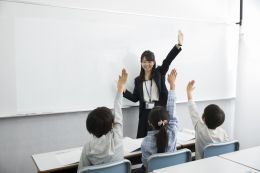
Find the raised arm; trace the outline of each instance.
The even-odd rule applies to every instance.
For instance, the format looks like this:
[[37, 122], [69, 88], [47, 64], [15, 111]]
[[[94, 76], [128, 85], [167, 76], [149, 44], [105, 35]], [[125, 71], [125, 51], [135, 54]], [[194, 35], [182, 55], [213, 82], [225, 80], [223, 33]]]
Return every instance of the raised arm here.
[[176, 110], [176, 100], [177, 100], [175, 92], [175, 83], [177, 75], [177, 72], [174, 68], [169, 75], [168, 73], [168, 79], [167, 77], [168, 82], [170, 85], [170, 90], [168, 94], [167, 109], [168, 112], [170, 117], [169, 126], [168, 125], [169, 130], [174, 131], [172, 132], [177, 132], [178, 126], [178, 118]]
[[179, 53], [182, 50], [180, 46], [178, 46], [183, 44], [183, 34], [180, 29], [178, 32], [178, 44], [175, 45], [168, 54], [167, 56], [164, 60], [161, 67], [158, 69], [160, 70], [162, 74], [166, 75], [167, 72], [171, 63]]
[[118, 132], [120, 136], [123, 136], [122, 121], [122, 103], [123, 93], [124, 87], [127, 81], [128, 75], [125, 69], [122, 70], [122, 74], [123, 75], [119, 76], [118, 85], [118, 89], [116, 97], [114, 104], [114, 124], [113, 128]]
[[[123, 97], [125, 97], [125, 98], [134, 102], [140, 101], [139, 100], [139, 99], [136, 88], [135, 86], [133, 94], [130, 92], [124, 87], [123, 90]], [[117, 82], [117, 89], [119, 87], [118, 84], [119, 85], [118, 81], [115, 80], [116, 84]]]
[[192, 100], [192, 91], [196, 88], [194, 87], [193, 86], [195, 82], [193, 79], [192, 81], [188, 83], [187, 88], [187, 92], [188, 100]]
[[192, 95], [192, 91], [196, 88], [194, 87], [193, 87], [195, 82], [193, 79], [192, 81], [188, 83], [187, 88], [188, 105], [188, 110], [189, 108], [190, 115], [192, 122], [193, 125], [196, 131], [196, 126], [199, 121], [200, 123], [200, 118], [197, 111], [196, 105], [193, 100]]
[[125, 84], [126, 84], [128, 78], [128, 74], [124, 68], [122, 71], [122, 75], [121, 76], [119, 75], [118, 85], [118, 89], [117, 93], [123, 94]]
[[124, 97], [127, 99], [133, 101], [131, 102], [136, 102], [140, 100], [138, 96], [138, 93], [137, 88], [135, 83], [135, 87], [133, 93], [130, 92], [126, 89], [123, 94], [123, 98]]

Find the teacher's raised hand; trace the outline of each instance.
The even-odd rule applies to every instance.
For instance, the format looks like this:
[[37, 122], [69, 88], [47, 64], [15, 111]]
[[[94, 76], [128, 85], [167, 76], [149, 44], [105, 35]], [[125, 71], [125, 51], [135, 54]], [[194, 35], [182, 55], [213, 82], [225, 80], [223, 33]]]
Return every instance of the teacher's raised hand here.
[[176, 46], [179, 50], [180, 46], [184, 45], [183, 44], [183, 34], [180, 29], [178, 32], [178, 44]]

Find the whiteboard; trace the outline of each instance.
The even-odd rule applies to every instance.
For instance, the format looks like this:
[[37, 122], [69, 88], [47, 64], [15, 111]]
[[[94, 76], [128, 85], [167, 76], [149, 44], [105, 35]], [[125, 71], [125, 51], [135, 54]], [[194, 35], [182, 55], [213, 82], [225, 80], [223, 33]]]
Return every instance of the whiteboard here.
[[[134, 87], [134, 78], [140, 74], [140, 57], [143, 51], [150, 50], [155, 53], [156, 63], [160, 65], [171, 49], [177, 42], [177, 35], [180, 28], [184, 34], [184, 40], [183, 49], [173, 62], [170, 69], [176, 68], [178, 72], [176, 87], [178, 102], [187, 102], [186, 87], [188, 82], [194, 79], [196, 88], [193, 95], [195, 100], [210, 100], [231, 98], [235, 97], [236, 67], [238, 47], [238, 26], [232, 24], [195, 21], [189, 20], [181, 20], [168, 17], [138, 15], [90, 10], [65, 8], [10, 2], [0, 1], [0, 43], [5, 46], [0, 52], [2, 68], [0, 76], [0, 93], [5, 96], [0, 98], [0, 105], [4, 107], [0, 111], [1, 116], [23, 113], [62, 112], [74, 110], [90, 110], [100, 106], [113, 107], [116, 91], [116, 81], [123, 67], [129, 72], [129, 80], [126, 87], [130, 89]], [[139, 104], [123, 99], [123, 106], [135, 106]]]

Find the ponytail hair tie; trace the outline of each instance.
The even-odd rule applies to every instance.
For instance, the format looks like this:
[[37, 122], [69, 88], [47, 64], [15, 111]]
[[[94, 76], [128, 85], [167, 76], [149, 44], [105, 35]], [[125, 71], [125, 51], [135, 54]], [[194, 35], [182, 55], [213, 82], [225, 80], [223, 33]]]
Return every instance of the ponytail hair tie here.
[[166, 120], [162, 121], [161, 119], [158, 123], [158, 126], [164, 125], [163, 126], [167, 124], [169, 122]]

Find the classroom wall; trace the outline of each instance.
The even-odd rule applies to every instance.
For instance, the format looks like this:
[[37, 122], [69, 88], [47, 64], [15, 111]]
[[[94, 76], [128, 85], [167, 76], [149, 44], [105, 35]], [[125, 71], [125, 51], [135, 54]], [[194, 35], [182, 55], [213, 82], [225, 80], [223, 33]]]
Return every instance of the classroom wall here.
[[204, 0], [198, 0], [194, 1], [190, 0], [184, 0], [180, 1], [174, 0], [162, 0], [158, 1], [154, 0], [141, 0], [143, 1], [135, 0], [128, 1], [114, 0], [87, 0], [50, 0], [15, 0], [18, 1], [23, 1], [35, 3], [47, 4], [57, 6], [87, 9], [101, 10], [118, 12], [129, 13], [142, 14], [151, 15], [172, 17], [176, 18], [193, 20], [208, 21], [225, 23], [230, 22], [235, 22], [240, 18], [236, 14], [239, 10], [239, 2], [236, 0], [210, 0], [212, 1]]
[[[234, 24], [226, 24], [224, 20], [217, 23], [216, 17], [221, 16], [225, 19], [227, 6], [224, 2], [217, 5], [207, 21], [199, 22], [187, 15], [178, 15], [179, 19], [169, 19], [165, 17], [155, 17], [102, 12], [97, 11], [55, 7], [1, 1], [1, 14], [4, 18], [0, 20], [4, 27], [3, 34], [3, 42], [7, 42], [15, 35], [12, 44], [12, 50], [4, 51], [1, 55], [9, 58], [1, 58], [0, 64], [7, 66], [8, 62], [12, 61], [11, 69], [15, 68], [13, 72], [16, 76], [10, 75], [10, 79], [6, 79], [9, 74], [8, 68], [1, 72], [0, 96], [3, 92], [6, 97], [0, 97], [0, 116], [12, 116], [16, 114], [50, 112], [91, 109], [102, 104], [112, 108], [112, 94], [116, 89], [114, 80], [124, 66], [129, 72], [131, 79], [128, 83], [133, 87], [133, 79], [138, 75], [139, 67], [139, 57], [143, 50], [151, 49], [155, 51], [157, 64], [160, 65], [163, 59], [171, 48], [177, 41], [177, 29], [182, 29], [185, 37], [183, 50], [170, 68], [178, 68], [180, 85], [183, 89], [190, 78], [195, 78], [197, 87], [196, 100], [221, 99], [235, 97], [235, 71], [238, 44], [232, 47], [233, 40], [238, 41], [238, 26]], [[107, 87], [91, 84], [86, 81], [94, 81], [98, 78], [102, 78], [102, 84]], [[95, 87], [104, 98], [100, 102], [91, 89]], [[8, 111], [3, 109], [10, 105], [9, 98], [15, 98], [11, 100], [15, 106]], [[179, 94], [179, 101], [184, 101], [186, 97], [185, 91]], [[219, 13], [214, 10], [223, 5]], [[106, 45], [113, 45], [112, 47], [102, 46], [100, 42]], [[124, 105], [135, 105], [128, 101]], [[16, 93], [15, 97], [9, 97], [12, 93]], [[86, 75], [92, 73], [93, 71], [96, 75]], [[132, 61], [128, 64], [129, 56]], [[110, 73], [103, 73], [104, 69]], [[157, 15], [161, 11], [157, 12], [152, 15]], [[115, 68], [111, 69], [111, 63]], [[170, 4], [177, 6], [181, 4]], [[189, 73], [187, 69], [194, 72]], [[9, 86], [17, 85], [15, 88]], [[135, 35], [135, 38], [128, 35]], [[110, 39], [111, 35], [115, 39]], [[91, 97], [92, 103], [88, 98]], [[143, 39], [135, 39], [143, 37]]]
[[[82, 146], [93, 137], [87, 133], [85, 126], [85, 121], [89, 112], [79, 112], [77, 113], [70, 113], [42, 115], [26, 117], [4, 118], [0, 119], [0, 173], [19, 173], [17, 172], [35, 173], [37, 170], [31, 158], [31, 155], [41, 153], [71, 148]], [[87, 1], [83, 0], [29, 0], [32, 2], [42, 3], [70, 7], [85, 8], [134, 13], [167, 16], [197, 20], [220, 22], [233, 22], [239, 18], [232, 11], [236, 11], [237, 3], [233, 4], [234, 0], [227, 1], [225, 0], [217, 0], [213, 1], [201, 0], [196, 1], [188, 0], [177, 1], [167, 0], [155, 1], [147, 0], [141, 1], [135, 0], [131, 1], [109, 0], [91, 0]], [[212, 103], [217, 104], [226, 112], [226, 120], [222, 127], [227, 131], [228, 135], [232, 138], [233, 130], [233, 119], [235, 107], [235, 99], [228, 99], [226, 100], [205, 101], [197, 103], [199, 115], [201, 115], [205, 106]], [[132, 107], [123, 109], [124, 136], [128, 136], [134, 138], [136, 134], [138, 118], [138, 107]], [[186, 103], [178, 103], [177, 108], [179, 119], [179, 129], [184, 128], [188, 128], [192, 129], [192, 125], [190, 120]], [[189, 40], [186, 37], [184, 43]]]
[[[35, 173], [37, 169], [31, 158], [32, 155], [42, 153], [66, 149], [80, 147], [92, 139], [92, 136], [87, 132], [85, 124], [86, 119], [89, 112], [80, 112], [76, 113], [70, 113], [56, 114], [32, 116], [27, 117], [5, 118], [0, 119], [0, 173]], [[223, 109], [226, 114], [226, 120], [222, 127], [226, 130], [228, 135], [232, 138], [232, 126], [230, 126], [233, 119], [234, 107], [235, 99], [229, 99], [223, 100], [201, 102], [197, 102], [198, 113], [201, 115], [205, 107], [209, 104], [218, 104]], [[132, 107], [123, 109], [123, 131], [124, 135], [135, 139], [138, 123], [138, 107]], [[179, 118], [179, 129], [185, 128], [192, 129], [192, 124], [189, 115], [186, 103], [179, 103], [177, 106], [177, 111]]]
[[241, 145], [241, 149], [249, 148], [260, 145], [260, 141], [259, 134], [260, 128], [259, 124], [260, 120], [259, 104], [260, 92], [260, 82], [259, 78], [260, 70], [260, 48], [259, 50], [260, 42], [260, 0], [246, 0], [244, 2], [243, 23], [241, 28], [239, 51], [238, 65], [237, 78], [237, 93], [235, 115], [235, 128], [234, 130], [235, 138], [239, 140]]
[[[178, 88], [186, 88], [188, 80], [196, 79], [197, 92], [194, 94], [196, 101], [235, 98], [236, 69], [238, 48], [239, 26], [234, 24], [190, 21], [165, 18], [113, 13], [65, 8], [0, 1], [0, 16], [4, 16], [6, 20], [0, 19], [0, 25], [5, 26], [4, 35], [0, 39], [4, 42], [9, 40], [15, 35], [11, 52], [7, 53], [1, 53], [0, 65], [15, 59], [10, 68], [14, 67], [15, 78], [12, 78], [13, 84], [6, 82], [6, 77], [0, 79], [4, 83], [0, 87], [0, 95], [9, 91], [10, 86], [16, 85], [11, 92], [16, 93], [16, 99], [12, 102], [18, 106], [8, 112], [1, 109], [5, 106], [1, 103], [6, 103], [6, 97], [0, 97], [0, 116], [12, 116], [16, 114], [50, 112], [69, 112], [77, 110], [86, 111], [102, 105], [112, 108], [114, 93], [116, 89], [115, 80], [121, 72], [122, 68], [126, 68], [129, 74], [129, 81], [126, 86], [134, 87], [134, 79], [140, 72], [140, 56], [144, 50], [151, 50], [155, 52], [157, 65], [161, 65], [163, 60], [177, 41], [179, 28], [181, 28], [187, 41], [183, 45], [183, 50], [169, 67], [178, 69], [179, 78]], [[186, 101], [186, 92], [179, 92], [178, 97], [178, 102]], [[137, 106], [133, 102], [125, 100], [122, 105]], [[15, 57], [8, 53], [15, 52]], [[10, 76], [3, 72], [3, 76]], [[97, 92], [92, 92], [94, 87]], [[100, 83], [96, 84], [97, 78]]]

